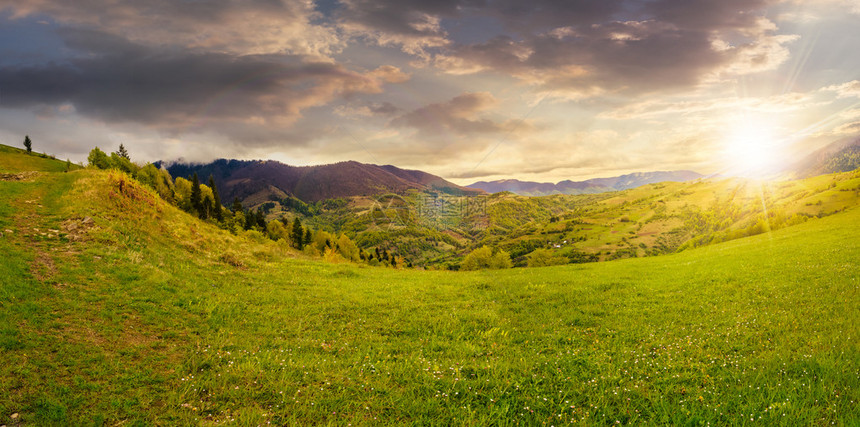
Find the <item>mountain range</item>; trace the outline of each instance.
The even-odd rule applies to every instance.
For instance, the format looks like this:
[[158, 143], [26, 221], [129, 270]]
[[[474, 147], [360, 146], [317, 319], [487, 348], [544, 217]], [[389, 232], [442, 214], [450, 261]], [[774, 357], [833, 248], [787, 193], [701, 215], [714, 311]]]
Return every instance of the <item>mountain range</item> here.
[[466, 186], [473, 189], [480, 189], [490, 193], [495, 193], [507, 191], [524, 196], [542, 196], [556, 194], [565, 194], [570, 195], [622, 190], [633, 188], [648, 184], [667, 181], [681, 182], [694, 180], [705, 177], [697, 172], [686, 170], [672, 171], [641, 172], [606, 178], [596, 178], [583, 181], [576, 181], [566, 180], [555, 183], [535, 182], [510, 179], [491, 181], [480, 181]]
[[484, 194], [483, 190], [461, 187], [442, 178], [422, 171], [402, 169], [391, 165], [382, 166], [349, 161], [317, 166], [291, 166], [275, 161], [253, 161], [220, 159], [206, 164], [172, 163], [158, 162], [159, 166], [166, 167], [172, 176], [190, 178], [195, 172], [204, 184], [209, 176], [213, 176], [223, 202], [228, 205], [235, 197], [247, 205], [262, 203], [268, 200], [278, 200], [291, 196], [306, 202], [314, 202], [327, 199], [356, 196], [367, 196], [386, 193], [404, 194], [407, 190], [432, 191], [455, 195], [477, 195]]
[[[689, 170], [640, 172], [605, 178], [597, 178], [581, 181], [564, 180], [557, 183], [525, 181], [510, 179], [476, 182], [467, 186], [460, 186], [435, 175], [418, 170], [403, 169], [390, 165], [377, 165], [348, 161], [325, 165], [309, 166], [292, 166], [269, 160], [232, 160], [220, 159], [210, 163], [156, 162], [160, 166], [166, 167], [172, 176], [189, 178], [196, 172], [203, 183], [212, 175], [226, 205], [236, 197], [247, 205], [255, 205], [271, 200], [280, 200], [289, 196], [308, 202], [344, 197], [365, 196], [388, 193], [403, 194], [409, 190], [432, 191], [454, 195], [477, 195], [507, 191], [524, 196], [541, 196], [557, 194], [575, 195], [624, 190], [659, 182], [682, 182], [711, 177]], [[860, 139], [849, 138], [835, 142], [808, 155], [796, 163], [788, 165], [782, 172], [786, 178], [801, 178], [822, 174], [852, 170], [860, 166]]]

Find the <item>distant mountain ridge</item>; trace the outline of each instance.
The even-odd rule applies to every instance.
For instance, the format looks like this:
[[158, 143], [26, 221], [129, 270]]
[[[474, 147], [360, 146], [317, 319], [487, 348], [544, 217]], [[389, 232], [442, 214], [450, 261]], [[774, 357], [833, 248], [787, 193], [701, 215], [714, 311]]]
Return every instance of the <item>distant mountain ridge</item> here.
[[703, 178], [703, 174], [687, 170], [671, 171], [640, 172], [605, 178], [596, 178], [583, 181], [564, 180], [554, 184], [511, 179], [491, 181], [481, 181], [465, 186], [474, 189], [481, 189], [490, 193], [496, 193], [506, 191], [525, 196], [542, 196], [556, 194], [565, 194], [570, 195], [622, 190], [633, 188], [648, 184], [666, 181], [682, 182]]
[[789, 166], [789, 170], [794, 172], [796, 178], [804, 178], [824, 174], [839, 172], [844, 172], [856, 169], [860, 166], [860, 138], [848, 138], [836, 141], [808, 155], [793, 165]]
[[435, 191], [456, 195], [474, 195], [485, 194], [482, 190], [461, 187], [442, 178], [422, 171], [401, 169], [391, 165], [381, 166], [350, 161], [316, 166], [290, 166], [277, 161], [265, 160], [249, 161], [220, 159], [206, 164], [173, 163], [159, 162], [175, 177], [189, 178], [196, 172], [203, 183], [212, 175], [219, 190], [223, 203], [228, 204], [235, 198], [255, 204], [291, 196], [306, 202], [314, 202], [327, 199], [356, 196], [368, 196], [386, 193], [402, 194], [408, 190]]

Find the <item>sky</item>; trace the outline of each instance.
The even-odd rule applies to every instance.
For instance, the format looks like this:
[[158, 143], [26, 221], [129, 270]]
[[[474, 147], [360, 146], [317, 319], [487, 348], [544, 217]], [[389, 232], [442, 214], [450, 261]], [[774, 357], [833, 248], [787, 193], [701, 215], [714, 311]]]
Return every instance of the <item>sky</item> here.
[[32, 138], [34, 150], [80, 162], [94, 146], [113, 152], [122, 142], [136, 162], [178, 159], [203, 163], [218, 158], [271, 159], [294, 165], [322, 164], [348, 160], [424, 170], [461, 184], [505, 178], [550, 182], [612, 176], [633, 172], [688, 169], [703, 173], [743, 174], [776, 166], [836, 141], [860, 137], [860, 0], [326, 0], [312, 1], [242, 0], [129, 1], [115, 0], [0, 0], [0, 143], [21, 147], [25, 133]]

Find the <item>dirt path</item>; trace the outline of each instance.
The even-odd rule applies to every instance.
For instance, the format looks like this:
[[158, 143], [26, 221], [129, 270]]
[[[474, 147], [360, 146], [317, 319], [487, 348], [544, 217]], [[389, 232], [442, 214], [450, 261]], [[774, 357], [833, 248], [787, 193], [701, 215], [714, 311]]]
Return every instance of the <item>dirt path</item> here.
[[15, 175], [14, 179], [6, 179], [22, 186], [16, 197], [9, 202], [14, 212], [12, 217], [13, 229], [4, 231], [4, 237], [10, 240], [21, 251], [32, 254], [33, 261], [30, 266], [30, 273], [41, 282], [49, 282], [57, 275], [57, 257], [74, 253], [68, 242], [67, 233], [61, 230], [58, 213], [45, 204], [50, 203], [54, 208], [58, 203], [58, 192], [72, 184], [73, 178], [64, 174], [47, 174], [36, 172], [24, 172]]

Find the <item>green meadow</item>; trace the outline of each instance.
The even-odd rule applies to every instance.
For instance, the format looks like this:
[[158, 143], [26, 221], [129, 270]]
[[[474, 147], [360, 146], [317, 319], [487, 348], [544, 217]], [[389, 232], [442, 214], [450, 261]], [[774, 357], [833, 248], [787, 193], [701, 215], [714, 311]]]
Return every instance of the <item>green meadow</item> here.
[[[381, 268], [347, 263], [333, 264], [312, 259], [257, 234], [233, 235], [173, 207], [122, 172], [84, 169], [65, 172], [66, 163], [6, 150], [0, 156], [0, 286], [0, 424], [13, 425], [545, 425], [753, 425], [857, 425], [860, 421], [860, 207], [840, 201], [833, 212], [779, 229], [665, 255], [553, 267], [463, 272]], [[797, 209], [823, 206], [797, 196]], [[828, 189], [834, 176], [818, 177]]]

